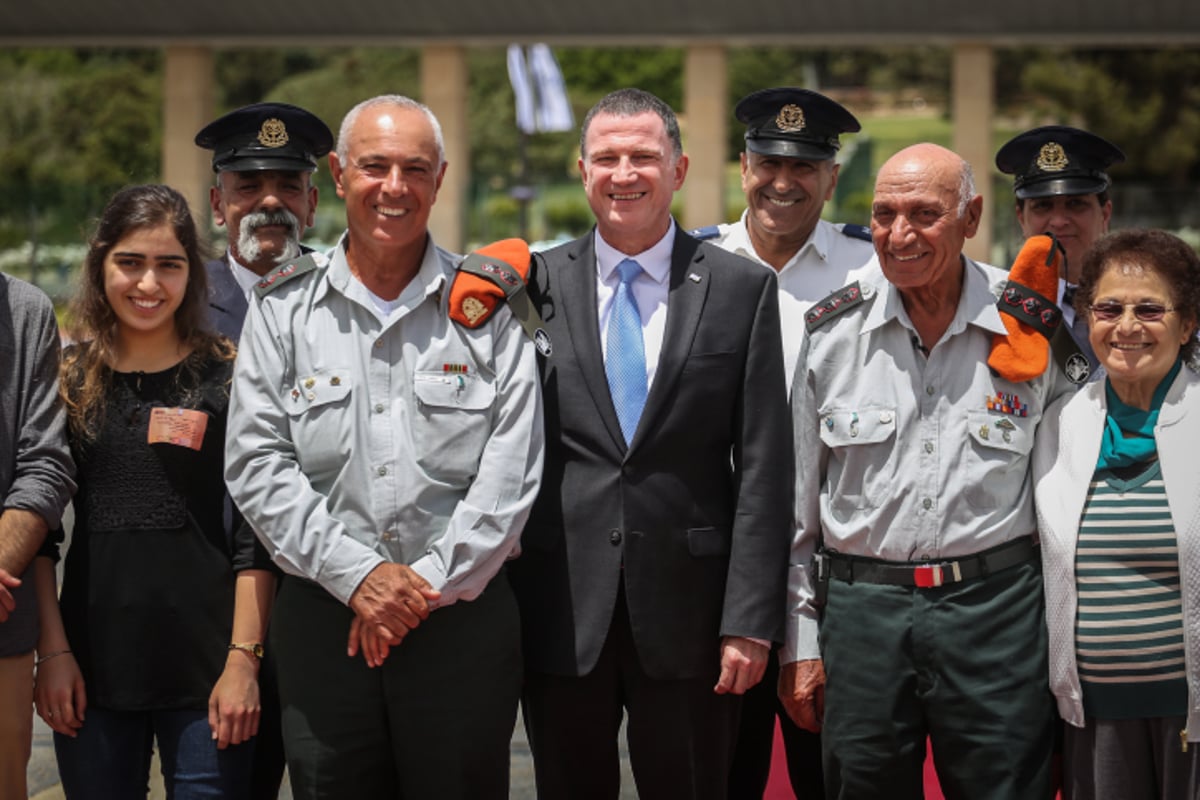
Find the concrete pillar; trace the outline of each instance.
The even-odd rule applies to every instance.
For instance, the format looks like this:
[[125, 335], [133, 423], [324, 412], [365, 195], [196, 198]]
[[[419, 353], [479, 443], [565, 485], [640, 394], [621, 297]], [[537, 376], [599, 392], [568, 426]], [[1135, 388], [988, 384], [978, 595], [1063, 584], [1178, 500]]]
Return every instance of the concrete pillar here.
[[191, 46], [170, 46], [165, 49], [163, 108], [162, 181], [182, 193], [188, 202], [198, 227], [203, 234], [209, 230], [211, 215], [209, 208], [209, 188], [212, 184], [211, 152], [197, 147], [194, 143], [195, 134], [214, 117], [215, 78], [213, 53], [210, 48]]
[[442, 128], [448, 165], [445, 178], [430, 216], [429, 227], [435, 240], [441, 247], [460, 253], [466, 245], [465, 234], [470, 173], [470, 149], [467, 110], [468, 88], [468, 70], [465, 47], [452, 45], [431, 45], [421, 48], [421, 100], [436, 114]]
[[971, 165], [979, 192], [984, 196], [983, 214], [977, 235], [966, 243], [965, 253], [973, 259], [988, 261], [993, 237], [993, 216], [995, 200], [992, 189], [992, 176], [994, 161], [992, 138], [992, 123], [994, 111], [994, 52], [991, 46], [981, 43], [959, 43], [954, 46], [952, 73], [952, 99], [953, 149]]
[[686, 50], [684, 72], [684, 144], [690, 160], [689, 171], [683, 189], [684, 203], [681, 222], [685, 230], [725, 222], [724, 180], [727, 157], [727, 141], [728, 121], [731, 112], [728, 106], [727, 52], [723, 46], [715, 44], [691, 45]]

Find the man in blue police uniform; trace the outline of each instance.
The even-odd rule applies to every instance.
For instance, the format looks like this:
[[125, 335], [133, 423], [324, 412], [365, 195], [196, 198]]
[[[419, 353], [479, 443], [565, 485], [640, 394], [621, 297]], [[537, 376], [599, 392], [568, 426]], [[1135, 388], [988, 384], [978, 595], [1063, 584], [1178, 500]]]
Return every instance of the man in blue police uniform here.
[[[874, 254], [868, 230], [860, 225], [834, 224], [821, 219], [824, 204], [831, 199], [838, 181], [840, 134], [860, 131], [860, 123], [849, 111], [835, 101], [816, 92], [800, 88], [784, 87], [756, 91], [739, 100], [734, 116], [746, 126], [744, 151], [740, 155], [742, 188], [748, 205], [738, 221], [697, 230], [694, 234], [777, 273], [785, 370], [789, 386], [804, 333], [804, 314], [813, 303], [848, 282], [847, 274], [866, 264]], [[729, 798], [761, 798], [768, 781], [776, 716], [783, 732], [790, 783], [798, 799], [821, 797], [823, 793], [819, 734], [801, 729], [791, 721], [777, 699], [778, 660], [773, 655], [762, 682], [746, 692], [729, 784]]]
[[1058, 299], [1067, 328], [1089, 361], [1093, 378], [1099, 374], [1097, 361], [1088, 340], [1086, 320], [1076, 315], [1072, 303], [1075, 288], [1078, 284], [1084, 253], [1108, 230], [1112, 211], [1110, 193], [1111, 181], [1106, 171], [1111, 165], [1124, 162], [1125, 156], [1116, 145], [1090, 132], [1071, 127], [1054, 125], [1035, 128], [1014, 137], [997, 152], [995, 162], [1000, 171], [1013, 176], [1017, 220], [1025, 237], [1051, 232], [1066, 251], [1065, 270], [1061, 276]]
[[319, 159], [332, 150], [333, 138], [329, 128], [311, 112], [289, 104], [267, 102], [250, 105], [230, 112], [203, 128], [195, 137], [196, 145], [213, 151], [213, 169], [218, 178], [209, 193], [214, 222], [228, 229], [228, 250], [223, 257], [206, 264], [210, 289], [209, 319], [213, 328], [236, 341], [240, 336], [251, 290], [266, 273], [308, 250], [300, 245], [300, 237], [313, 223], [319, 195], [311, 180]]
[[[298, 243], [303, 232], [313, 224], [318, 192], [310, 181], [318, 160], [333, 148], [332, 132], [319, 118], [300, 107], [279, 103], [260, 103], [234, 110], [204, 127], [195, 137], [196, 145], [212, 150], [216, 183], [209, 191], [214, 221], [228, 228], [228, 249], [223, 257], [206, 263], [209, 291], [209, 326], [236, 342], [240, 338], [251, 291], [266, 273], [308, 250]], [[255, 748], [252, 795], [256, 800], [278, 796], [285, 763], [273, 653], [265, 653], [259, 676], [261, 712]]]

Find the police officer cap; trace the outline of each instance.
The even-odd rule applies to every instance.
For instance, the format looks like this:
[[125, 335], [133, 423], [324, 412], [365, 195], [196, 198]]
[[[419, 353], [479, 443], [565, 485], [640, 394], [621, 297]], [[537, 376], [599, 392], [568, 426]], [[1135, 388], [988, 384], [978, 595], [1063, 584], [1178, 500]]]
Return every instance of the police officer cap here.
[[736, 118], [747, 125], [745, 136], [747, 150], [760, 154], [812, 160], [826, 160], [834, 158], [840, 146], [839, 135], [844, 132], [856, 132], [862, 129], [857, 119], [840, 104], [814, 91], [790, 87], [781, 87], [756, 91], [740, 100], [735, 109]]
[[195, 137], [196, 146], [213, 150], [213, 172], [263, 170], [316, 171], [318, 159], [331, 151], [334, 142], [331, 131], [319, 118], [304, 109], [289, 104], [265, 102], [251, 105], [232, 111], [204, 127]]
[[1090, 132], [1067, 126], [1044, 126], [1020, 134], [1002, 146], [996, 155], [995, 162], [1001, 172], [1014, 175], [1014, 191], [1018, 199], [1025, 199], [1061, 195], [1097, 194], [1106, 190], [1111, 182], [1105, 171], [1110, 165], [1125, 162], [1125, 155], [1116, 145]]

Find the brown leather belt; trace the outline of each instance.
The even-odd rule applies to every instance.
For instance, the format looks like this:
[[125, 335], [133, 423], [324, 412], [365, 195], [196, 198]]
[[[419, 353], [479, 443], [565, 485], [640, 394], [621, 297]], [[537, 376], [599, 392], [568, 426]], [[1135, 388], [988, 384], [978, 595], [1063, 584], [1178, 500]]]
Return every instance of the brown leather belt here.
[[818, 576], [824, 575], [849, 583], [857, 582], [925, 588], [931, 588], [980, 578], [1029, 561], [1038, 557], [1038, 546], [1031, 535], [1015, 539], [993, 548], [974, 554], [941, 561], [898, 562], [845, 555], [828, 549], [818, 556], [824, 563], [818, 562]]

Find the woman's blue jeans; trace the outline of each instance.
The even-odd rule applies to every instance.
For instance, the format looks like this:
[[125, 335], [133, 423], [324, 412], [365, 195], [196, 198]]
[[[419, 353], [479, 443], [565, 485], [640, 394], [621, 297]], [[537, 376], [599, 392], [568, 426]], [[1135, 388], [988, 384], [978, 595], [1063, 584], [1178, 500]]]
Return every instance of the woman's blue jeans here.
[[64, 793], [71, 800], [126, 800], [147, 796], [153, 742], [157, 739], [166, 795], [175, 800], [192, 800], [217, 798], [238, 800], [249, 796], [254, 740], [218, 751], [207, 720], [207, 711], [177, 710], [124, 712], [88, 707], [83, 725], [74, 739], [55, 733], [55, 750]]

